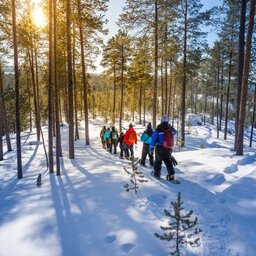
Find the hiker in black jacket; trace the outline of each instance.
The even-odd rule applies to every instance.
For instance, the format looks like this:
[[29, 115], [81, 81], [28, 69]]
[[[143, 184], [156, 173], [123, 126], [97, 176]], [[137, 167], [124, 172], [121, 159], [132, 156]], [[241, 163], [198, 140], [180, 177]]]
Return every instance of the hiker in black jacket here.
[[163, 115], [161, 119], [161, 122], [154, 131], [149, 149], [149, 153], [153, 154], [153, 150], [155, 147], [155, 153], [154, 172], [154, 176], [159, 179], [161, 175], [161, 170], [162, 162], [163, 160], [165, 164], [168, 172], [167, 179], [171, 180], [175, 180], [174, 175], [175, 171], [173, 166], [172, 157], [172, 149], [174, 141], [174, 135], [176, 134], [176, 130], [168, 123], [169, 119], [167, 115]]

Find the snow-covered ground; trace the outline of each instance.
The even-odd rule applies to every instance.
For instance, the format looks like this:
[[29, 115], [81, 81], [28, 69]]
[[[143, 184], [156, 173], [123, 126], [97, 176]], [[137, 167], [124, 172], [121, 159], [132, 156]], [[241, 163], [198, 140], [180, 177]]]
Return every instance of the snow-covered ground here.
[[[15, 152], [5, 153], [5, 160], [0, 162], [0, 256], [118, 256], [122, 255], [143, 256], [167, 256], [171, 250], [172, 242], [162, 241], [154, 236], [155, 232], [162, 234], [161, 225], [167, 224], [169, 219], [162, 213], [164, 209], [171, 211], [170, 202], [176, 200], [178, 192], [181, 192], [184, 211], [194, 210], [193, 216], [198, 216], [198, 227], [203, 230], [200, 236], [200, 248], [182, 247], [183, 255], [222, 256], [256, 256], [256, 153], [255, 148], [245, 148], [244, 156], [236, 156], [233, 150], [233, 138], [230, 134], [227, 141], [216, 139], [214, 126], [196, 126], [191, 128], [191, 134], [186, 137], [186, 148], [181, 151], [176, 146], [173, 153], [179, 164], [176, 169], [176, 176], [182, 183], [176, 186], [164, 180], [159, 181], [150, 176], [150, 168], [140, 168], [148, 182], [140, 183], [137, 197], [133, 192], [126, 192], [123, 186], [130, 181], [130, 176], [124, 171], [124, 167], [131, 171], [131, 165], [106, 151], [101, 147], [99, 133], [103, 124], [101, 119], [90, 121], [90, 146], [85, 146], [82, 127], [80, 131], [81, 140], [75, 142], [75, 160], [68, 159], [68, 126], [61, 127], [62, 136], [63, 156], [61, 160], [61, 177], [48, 173], [42, 143], [35, 143], [37, 134], [26, 132], [22, 134], [23, 179], [17, 180], [16, 160]], [[36, 180], [39, 173], [42, 173], [42, 187], [36, 187]], [[139, 142], [134, 154], [139, 157], [141, 153], [142, 144]], [[140, 135], [144, 128], [136, 123], [135, 129]], [[166, 169], [162, 168], [162, 177], [166, 176]], [[45, 139], [47, 130], [44, 126]]]

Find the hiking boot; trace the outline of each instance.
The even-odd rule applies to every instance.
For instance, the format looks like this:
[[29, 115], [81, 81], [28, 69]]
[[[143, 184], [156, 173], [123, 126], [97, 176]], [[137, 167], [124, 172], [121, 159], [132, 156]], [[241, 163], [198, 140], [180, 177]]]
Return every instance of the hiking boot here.
[[153, 170], [153, 176], [158, 179], [160, 179], [160, 173], [154, 172]]
[[173, 174], [168, 174], [166, 177], [167, 180], [170, 181], [175, 180], [175, 178]]
[[146, 166], [145, 163], [141, 162], [141, 160], [139, 161], [140, 165], [145, 166]]

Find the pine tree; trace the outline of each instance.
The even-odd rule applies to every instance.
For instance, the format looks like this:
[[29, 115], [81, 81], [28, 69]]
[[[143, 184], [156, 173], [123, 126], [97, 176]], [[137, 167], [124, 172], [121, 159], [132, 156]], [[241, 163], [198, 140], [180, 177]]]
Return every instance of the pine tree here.
[[156, 237], [162, 240], [170, 241], [174, 241], [174, 245], [171, 247], [174, 249], [171, 253], [171, 255], [178, 256], [182, 255], [180, 246], [184, 244], [188, 244], [193, 247], [195, 246], [199, 246], [199, 233], [203, 231], [195, 227], [198, 221], [197, 217], [191, 219], [193, 212], [192, 210], [187, 213], [183, 214], [183, 206], [182, 208], [183, 203], [181, 200], [181, 192], [178, 193], [177, 201], [171, 202], [172, 207], [173, 209], [173, 213], [165, 209], [164, 212], [165, 216], [169, 217], [172, 220], [169, 222], [169, 226], [165, 227], [161, 226], [161, 229], [166, 232], [162, 235], [155, 233]]

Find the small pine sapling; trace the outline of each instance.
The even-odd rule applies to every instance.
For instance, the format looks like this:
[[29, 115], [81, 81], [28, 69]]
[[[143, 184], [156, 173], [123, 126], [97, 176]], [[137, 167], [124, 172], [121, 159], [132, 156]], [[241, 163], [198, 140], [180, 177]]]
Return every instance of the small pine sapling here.
[[139, 186], [138, 187], [138, 182], [142, 183], [144, 182], [148, 182], [148, 181], [145, 177], [142, 172], [138, 171], [138, 168], [139, 160], [137, 161], [132, 160], [132, 172], [128, 171], [124, 166], [124, 171], [125, 169], [126, 173], [130, 175], [130, 184], [128, 184], [128, 183], [124, 185], [125, 190], [128, 192], [131, 190], [134, 190], [136, 196], [138, 194]]
[[173, 251], [169, 254], [176, 256], [182, 256], [181, 249], [181, 245], [188, 244], [193, 247], [199, 246], [199, 233], [203, 231], [196, 227], [198, 220], [196, 216], [193, 220], [192, 217], [193, 212], [192, 210], [187, 213], [182, 214], [183, 208], [183, 203], [181, 200], [181, 192], [178, 193], [177, 201], [171, 203], [173, 209], [173, 213], [172, 213], [165, 209], [164, 214], [173, 220], [169, 222], [169, 226], [165, 227], [161, 226], [160, 228], [166, 232], [162, 235], [155, 233], [156, 237], [162, 240], [173, 241], [172, 247]]

